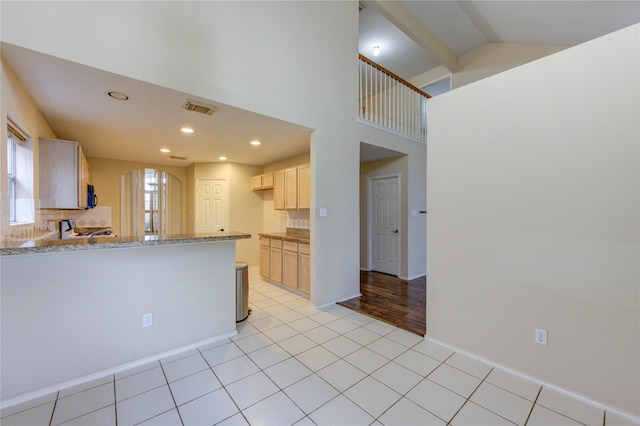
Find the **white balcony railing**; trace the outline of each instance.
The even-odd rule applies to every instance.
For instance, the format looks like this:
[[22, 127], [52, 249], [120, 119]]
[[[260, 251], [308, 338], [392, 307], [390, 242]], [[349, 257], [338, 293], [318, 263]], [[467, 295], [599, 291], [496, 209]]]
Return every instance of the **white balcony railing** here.
[[431, 96], [360, 54], [359, 68], [360, 87], [359, 100], [359, 112], [358, 117], [362, 120], [419, 141], [426, 142], [426, 128], [427, 100]]

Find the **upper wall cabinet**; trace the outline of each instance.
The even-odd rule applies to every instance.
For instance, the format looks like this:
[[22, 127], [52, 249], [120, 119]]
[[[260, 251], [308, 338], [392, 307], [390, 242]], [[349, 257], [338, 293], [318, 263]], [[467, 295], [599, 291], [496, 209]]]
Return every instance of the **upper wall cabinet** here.
[[50, 139], [39, 139], [39, 184], [40, 208], [67, 209], [78, 209], [87, 207], [87, 187], [90, 182], [89, 166], [78, 142]]
[[274, 210], [301, 210], [310, 208], [310, 164], [305, 164], [270, 173], [251, 177], [251, 187], [253, 191], [274, 188]]
[[297, 209], [310, 209], [310, 164], [306, 164], [297, 167]]
[[255, 176], [251, 178], [251, 188], [253, 191], [260, 190], [270, 189], [274, 187], [274, 173], [267, 173], [261, 175]]
[[[274, 209], [295, 210], [310, 209], [310, 173], [309, 164], [294, 167], [288, 168], [277, 173], [282, 173], [281, 185], [277, 179], [274, 185]], [[283, 201], [277, 201], [282, 197]]]

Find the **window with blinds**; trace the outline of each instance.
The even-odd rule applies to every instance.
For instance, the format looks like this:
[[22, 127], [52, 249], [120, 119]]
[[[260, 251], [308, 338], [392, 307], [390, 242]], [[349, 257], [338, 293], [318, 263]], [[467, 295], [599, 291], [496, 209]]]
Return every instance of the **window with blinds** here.
[[[18, 215], [23, 219], [24, 214], [18, 214], [20, 209], [19, 206], [18, 188], [19, 188], [22, 180], [31, 181], [28, 176], [24, 176], [29, 168], [23, 167], [18, 167], [19, 159], [24, 159], [25, 155], [20, 155], [26, 144], [30, 138], [12, 121], [8, 118], [7, 135], [8, 133], [7, 146], [7, 156], [9, 211], [9, 215], [10, 223], [14, 223], [18, 221]], [[26, 185], [26, 187], [32, 187], [32, 185]]]

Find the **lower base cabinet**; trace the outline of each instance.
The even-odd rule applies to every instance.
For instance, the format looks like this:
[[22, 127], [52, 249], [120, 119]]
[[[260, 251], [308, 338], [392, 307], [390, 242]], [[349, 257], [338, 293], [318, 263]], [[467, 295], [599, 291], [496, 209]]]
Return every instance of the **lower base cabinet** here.
[[310, 245], [301, 243], [299, 244], [298, 261], [298, 289], [306, 294], [310, 294]]
[[282, 283], [294, 289], [298, 289], [298, 242], [283, 241], [283, 276]]
[[270, 275], [270, 238], [260, 237], [260, 275], [269, 279]]
[[309, 244], [281, 240], [274, 238], [260, 237], [260, 274], [264, 277], [281, 284], [309, 295], [310, 289], [310, 248]]
[[[270, 273], [269, 277], [273, 280], [278, 282], [282, 282], [282, 249], [278, 247], [273, 245], [274, 241], [272, 239], [272, 245], [270, 249]], [[276, 245], [279, 240], [275, 240]]]

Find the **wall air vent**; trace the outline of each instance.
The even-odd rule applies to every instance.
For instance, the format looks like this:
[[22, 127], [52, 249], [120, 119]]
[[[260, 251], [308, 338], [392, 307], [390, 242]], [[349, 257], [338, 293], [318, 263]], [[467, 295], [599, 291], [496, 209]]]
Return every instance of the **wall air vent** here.
[[170, 158], [178, 160], [187, 160], [187, 157], [176, 156], [174, 155], [169, 155]]
[[183, 106], [184, 109], [195, 112], [208, 115], [212, 115], [216, 110], [218, 106], [213, 105], [200, 102], [188, 99]]

